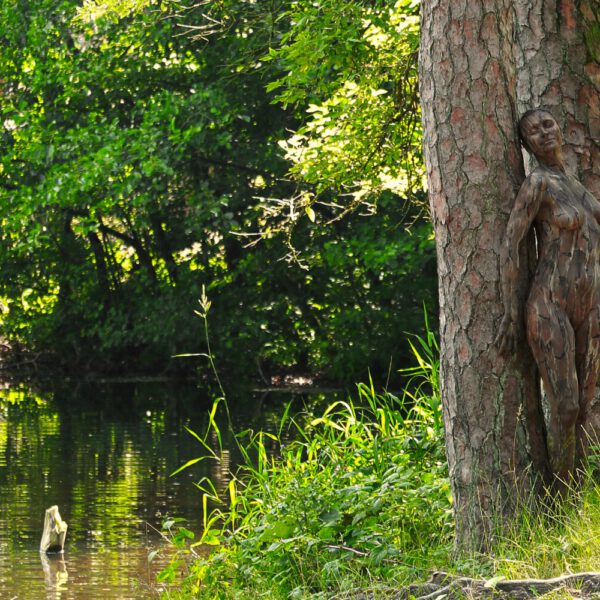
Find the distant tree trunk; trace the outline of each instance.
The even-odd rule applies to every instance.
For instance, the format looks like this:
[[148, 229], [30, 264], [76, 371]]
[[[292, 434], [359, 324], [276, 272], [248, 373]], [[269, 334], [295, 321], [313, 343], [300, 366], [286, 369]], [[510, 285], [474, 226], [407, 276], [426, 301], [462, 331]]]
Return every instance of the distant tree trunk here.
[[151, 280], [157, 282], [157, 276], [152, 262], [152, 258], [146, 247], [143, 243], [133, 226], [131, 219], [125, 214], [124, 221], [128, 229], [128, 233], [123, 233], [103, 223], [102, 219], [99, 219], [99, 228], [102, 233], [120, 239], [133, 247], [139, 260], [139, 264], [145, 268]]
[[88, 240], [93, 253], [99, 289], [104, 300], [104, 306], [106, 306], [106, 301], [110, 296], [110, 292], [111, 292], [107, 266], [105, 258], [103, 245], [97, 233], [91, 230], [87, 235]]
[[56, 245], [59, 251], [59, 258], [61, 267], [58, 271], [58, 282], [59, 286], [58, 301], [62, 308], [66, 310], [71, 301], [74, 287], [80, 275], [79, 271], [85, 263], [86, 259], [86, 252], [77, 238], [72, 228], [72, 224], [74, 216], [73, 212], [67, 209], [62, 214], [59, 223], [60, 224], [56, 238]]
[[163, 228], [161, 216], [158, 212], [152, 212], [149, 216], [150, 221], [154, 235], [155, 245], [159, 255], [164, 262], [170, 279], [173, 284], [177, 284], [177, 265], [172, 254], [168, 238], [167, 237]]

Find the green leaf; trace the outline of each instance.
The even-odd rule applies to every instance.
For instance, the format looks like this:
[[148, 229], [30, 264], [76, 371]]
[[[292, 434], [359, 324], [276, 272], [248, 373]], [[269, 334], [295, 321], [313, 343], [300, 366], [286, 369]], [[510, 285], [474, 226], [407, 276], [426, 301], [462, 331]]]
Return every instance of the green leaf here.
[[339, 510], [334, 508], [329, 510], [323, 511], [319, 514], [319, 519], [324, 523], [334, 523], [340, 521], [340, 514]]
[[316, 216], [315, 211], [310, 206], [306, 206], [305, 209], [305, 211], [307, 215], [311, 222], [315, 222]]
[[207, 458], [209, 458], [205, 456], [200, 456], [202, 457], [197, 457], [188, 461], [183, 465], [174, 471], [170, 474], [171, 477], [177, 474], [195, 464]]

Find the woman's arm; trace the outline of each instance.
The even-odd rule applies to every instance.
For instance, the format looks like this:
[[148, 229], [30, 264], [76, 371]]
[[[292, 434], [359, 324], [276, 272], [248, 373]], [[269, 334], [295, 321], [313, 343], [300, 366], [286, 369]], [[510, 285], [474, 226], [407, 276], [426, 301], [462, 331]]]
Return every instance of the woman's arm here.
[[546, 188], [546, 184], [542, 176], [534, 172], [525, 180], [519, 191], [509, 218], [504, 242], [501, 251], [501, 267], [500, 282], [505, 312], [496, 339], [501, 354], [509, 354], [515, 350], [517, 334], [517, 326], [521, 312], [516, 292], [516, 287], [519, 271], [519, 252], [520, 244], [527, 234], [539, 210]]

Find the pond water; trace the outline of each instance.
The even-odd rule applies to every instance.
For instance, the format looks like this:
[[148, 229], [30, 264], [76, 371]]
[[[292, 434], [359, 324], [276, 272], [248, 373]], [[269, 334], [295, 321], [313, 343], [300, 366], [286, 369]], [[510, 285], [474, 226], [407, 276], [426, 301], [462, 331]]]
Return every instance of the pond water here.
[[[196, 386], [161, 382], [102, 384], [64, 382], [47, 390], [29, 386], [0, 386], [0, 598], [14, 600], [37, 599], [131, 599], [152, 598], [156, 573], [167, 563], [169, 547], [158, 533], [167, 515], [185, 518], [187, 528], [198, 533], [202, 525], [201, 494], [193, 484], [208, 475], [222, 490], [227, 486], [229, 469], [237, 461], [230, 436], [225, 435], [222, 463], [203, 461], [171, 477], [176, 468], [202, 453], [200, 445], [184, 428], [205, 432], [211, 396]], [[299, 411], [304, 404], [322, 403], [324, 394], [262, 393], [246, 392], [230, 405], [235, 430], [251, 427], [275, 430], [286, 403], [292, 400]], [[64, 556], [48, 560], [40, 556], [39, 547], [45, 509], [58, 504], [62, 518], [69, 524]], [[148, 553], [158, 548], [159, 556], [149, 563]]]

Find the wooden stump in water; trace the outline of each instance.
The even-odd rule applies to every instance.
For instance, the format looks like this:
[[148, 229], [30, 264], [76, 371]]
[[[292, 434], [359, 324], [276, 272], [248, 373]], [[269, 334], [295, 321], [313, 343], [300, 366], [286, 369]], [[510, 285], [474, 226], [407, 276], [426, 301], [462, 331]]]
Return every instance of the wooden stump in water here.
[[59, 553], [63, 552], [67, 530], [67, 523], [62, 520], [59, 513], [58, 506], [51, 506], [45, 513], [44, 527], [40, 547], [40, 552], [51, 553]]

